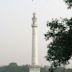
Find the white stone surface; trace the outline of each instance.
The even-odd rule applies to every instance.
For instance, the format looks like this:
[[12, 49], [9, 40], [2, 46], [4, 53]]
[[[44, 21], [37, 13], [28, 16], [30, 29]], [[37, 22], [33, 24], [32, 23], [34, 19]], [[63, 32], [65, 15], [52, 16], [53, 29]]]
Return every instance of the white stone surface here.
[[33, 68], [33, 66], [29, 68], [29, 72], [40, 72], [40, 67], [37, 66], [37, 67], [34, 66]]
[[33, 15], [32, 22], [33, 20], [32, 29], [32, 65], [38, 65], [38, 42], [37, 38], [38, 39], [37, 37], [38, 33], [37, 35], [38, 31], [37, 33], [38, 27], [36, 21], [37, 19], [35, 15], [35, 13], [33, 13]]

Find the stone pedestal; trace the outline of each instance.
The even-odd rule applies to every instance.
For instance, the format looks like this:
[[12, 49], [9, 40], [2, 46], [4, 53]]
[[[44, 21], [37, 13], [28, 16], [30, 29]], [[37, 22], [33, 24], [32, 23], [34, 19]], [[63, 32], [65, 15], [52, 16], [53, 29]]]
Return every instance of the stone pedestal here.
[[29, 68], [29, 72], [40, 72], [40, 66], [30, 66]]

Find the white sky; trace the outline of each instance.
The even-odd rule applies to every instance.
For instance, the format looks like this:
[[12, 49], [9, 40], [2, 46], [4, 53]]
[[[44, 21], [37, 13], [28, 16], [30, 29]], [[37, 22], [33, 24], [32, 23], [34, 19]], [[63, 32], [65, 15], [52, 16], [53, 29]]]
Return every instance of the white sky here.
[[46, 46], [47, 46], [45, 39], [44, 40], [44, 35], [47, 31], [46, 25], [46, 21], [51, 19], [52, 18], [66, 17], [70, 17], [72, 14], [72, 10], [67, 10], [67, 7], [63, 1], [64, 0], [34, 0], [32, 3], [32, 0], [0, 0], [0, 66], [3, 65], [5, 65], [11, 62], [15, 62], [19, 64], [20, 65], [27, 64], [31, 64], [31, 50], [32, 42], [31, 44], [32, 38], [32, 34], [31, 36], [32, 30], [31, 26], [32, 22], [32, 13], [35, 12], [36, 12], [38, 20], [38, 24], [39, 28], [38, 27], [39, 33], [39, 41], [38, 39], [39, 43], [39, 64], [42, 65], [47, 65], [50, 63], [47, 63], [44, 57], [46, 56], [46, 52], [47, 50]]

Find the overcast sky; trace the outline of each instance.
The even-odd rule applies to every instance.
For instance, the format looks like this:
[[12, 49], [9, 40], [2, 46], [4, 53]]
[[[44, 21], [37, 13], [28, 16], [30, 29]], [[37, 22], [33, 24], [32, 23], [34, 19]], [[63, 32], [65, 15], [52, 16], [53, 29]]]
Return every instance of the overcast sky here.
[[64, 0], [34, 0], [32, 3], [32, 0], [0, 0], [0, 66], [2, 65], [6, 65], [10, 63], [11, 62], [15, 62], [19, 64], [20, 65], [27, 64], [31, 64], [31, 57], [32, 41], [32, 30], [31, 26], [32, 22], [32, 16], [33, 12], [35, 12], [37, 17], [38, 23], [38, 27], [39, 35], [38, 33], [39, 41], [38, 39], [39, 43], [39, 64], [42, 65], [46, 65], [50, 63], [46, 62], [45, 58], [44, 57], [46, 56], [47, 48], [46, 49], [47, 45], [47, 44], [44, 38], [44, 35], [47, 31], [46, 24], [47, 20], [49, 20], [53, 18], [66, 17], [70, 17], [72, 14], [72, 10], [67, 10], [67, 7], [63, 1]]

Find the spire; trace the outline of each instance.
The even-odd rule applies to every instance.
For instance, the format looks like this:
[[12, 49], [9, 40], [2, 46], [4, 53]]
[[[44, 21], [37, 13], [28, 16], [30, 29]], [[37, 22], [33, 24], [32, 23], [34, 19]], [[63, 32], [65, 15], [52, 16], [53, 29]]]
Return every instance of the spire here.
[[33, 25], [31, 26], [37, 26], [36, 21], [37, 20], [36, 15], [37, 14], [33, 13], [33, 19], [32, 17]]

